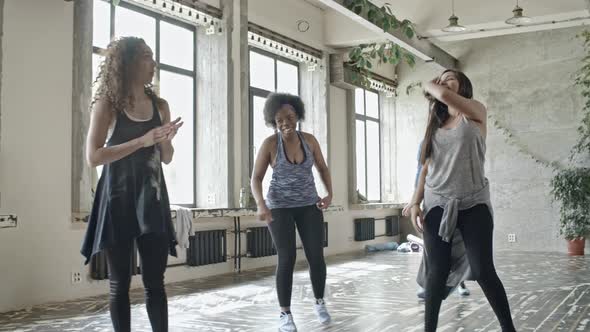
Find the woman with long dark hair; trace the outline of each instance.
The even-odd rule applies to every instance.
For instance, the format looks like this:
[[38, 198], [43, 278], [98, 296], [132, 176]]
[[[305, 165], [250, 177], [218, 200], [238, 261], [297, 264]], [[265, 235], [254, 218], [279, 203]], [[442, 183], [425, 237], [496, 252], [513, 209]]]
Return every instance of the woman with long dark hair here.
[[105, 251], [110, 285], [110, 312], [114, 330], [118, 332], [131, 331], [129, 291], [135, 242], [141, 259], [141, 273], [145, 289], [146, 306], [153, 332], [164, 332], [168, 330], [167, 299], [164, 286], [164, 274], [169, 253], [175, 255], [175, 236], [172, 228], [169, 201], [161, 163], [171, 163], [174, 151], [171, 142], [182, 124], [179, 118], [171, 122], [170, 112], [167, 102], [156, 95], [150, 85], [156, 68], [152, 51], [142, 39], [134, 37], [125, 37], [111, 42], [107, 48], [104, 61], [101, 65], [97, 79], [98, 87], [94, 97], [86, 149], [87, 161], [90, 166], [104, 165], [95, 194], [93, 206], [82, 251], [87, 263], [91, 257], [99, 252]]
[[[412, 199], [410, 211], [413, 224], [418, 230], [422, 231], [428, 259], [428, 269], [426, 281], [425, 308], [425, 331], [436, 331], [441, 303], [446, 294], [445, 286], [451, 265], [451, 245], [454, 232], [457, 228], [463, 237], [472, 276], [479, 284], [492, 307], [504, 332], [515, 331], [505, 290], [496, 272], [493, 261], [493, 222], [488, 180], [485, 176], [484, 165], [486, 148], [487, 118], [485, 105], [473, 99], [472, 84], [464, 73], [453, 70], [445, 70], [440, 77], [424, 84], [425, 95], [429, 100], [430, 113], [419, 162], [423, 165], [417, 187]], [[424, 212], [419, 206], [424, 199]]]

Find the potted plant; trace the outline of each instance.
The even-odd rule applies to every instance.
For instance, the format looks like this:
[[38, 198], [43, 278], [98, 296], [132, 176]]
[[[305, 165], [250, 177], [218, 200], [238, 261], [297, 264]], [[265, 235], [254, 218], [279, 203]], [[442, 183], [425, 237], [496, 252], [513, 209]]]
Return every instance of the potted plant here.
[[552, 193], [555, 199], [561, 202], [560, 215], [560, 233], [568, 242], [568, 254], [573, 255], [584, 255], [585, 237], [590, 234], [590, 168], [583, 167], [571, 168], [559, 170], [551, 181], [552, 189]]
[[581, 123], [577, 130], [579, 135], [578, 140], [571, 152], [569, 160], [571, 166], [557, 170], [555, 175], [551, 181], [553, 199], [561, 202], [560, 215], [560, 233], [568, 242], [568, 254], [573, 255], [584, 255], [585, 237], [590, 235], [590, 168], [579, 165], [587, 165], [590, 154], [590, 31], [585, 31], [578, 36], [584, 39], [585, 55], [582, 61], [582, 65], [575, 79], [575, 84], [579, 87], [584, 100], [584, 105]]

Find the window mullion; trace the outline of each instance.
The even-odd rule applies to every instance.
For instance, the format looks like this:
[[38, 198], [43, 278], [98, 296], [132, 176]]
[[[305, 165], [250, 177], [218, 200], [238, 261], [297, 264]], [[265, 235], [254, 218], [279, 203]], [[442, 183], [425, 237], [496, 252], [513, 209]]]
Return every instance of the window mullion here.
[[364, 155], [365, 169], [365, 191], [366, 199], [369, 200], [369, 195], [368, 188], [369, 190], [368, 173], [368, 158], [367, 137], [367, 129], [366, 108], [366, 92], [367, 91], [363, 90], [363, 111], [364, 119], [363, 117], [364, 129], [364, 151], [365, 157]]
[[277, 62], [277, 58], [273, 58], [274, 68], [274, 92], [277, 92], [278, 84], [278, 78], [277, 67], [278, 69]]
[[113, 40], [115, 35], [115, 12], [116, 8], [111, 2], [110, 11], [110, 40]]
[[193, 206], [197, 208], [197, 172], [196, 168], [197, 164], [197, 130], [200, 128], [197, 128], [197, 102], [198, 98], [197, 93], [197, 45], [198, 41], [197, 28], [194, 26], [192, 30], [193, 34], [193, 119], [195, 131], [194, 129], [193, 134], [193, 168], [192, 170], [194, 178], [193, 183]]

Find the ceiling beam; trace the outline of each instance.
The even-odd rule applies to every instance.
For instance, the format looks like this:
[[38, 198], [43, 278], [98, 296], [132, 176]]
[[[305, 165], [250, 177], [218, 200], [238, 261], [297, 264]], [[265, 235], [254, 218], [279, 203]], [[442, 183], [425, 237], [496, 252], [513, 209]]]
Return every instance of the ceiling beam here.
[[393, 42], [419, 58], [427, 62], [432, 62], [443, 68], [457, 68], [458, 60], [443, 50], [427, 40], [420, 40], [416, 38], [407, 38], [402, 31], [396, 30], [389, 32], [384, 32], [383, 29], [368, 20], [366, 13], [359, 15], [343, 6], [343, 0], [316, 0], [319, 2], [339, 13], [357, 22], [375, 33], [378, 37], [386, 39]]

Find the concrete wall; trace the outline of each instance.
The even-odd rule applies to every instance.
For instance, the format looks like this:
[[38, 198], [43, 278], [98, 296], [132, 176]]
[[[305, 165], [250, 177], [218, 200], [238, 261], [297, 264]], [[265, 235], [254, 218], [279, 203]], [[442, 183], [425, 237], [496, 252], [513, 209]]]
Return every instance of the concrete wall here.
[[[458, 58], [463, 70], [473, 82], [475, 98], [487, 105], [489, 115], [511, 130], [515, 138], [533, 154], [547, 159], [564, 161], [577, 136], [576, 129], [580, 120], [583, 103], [577, 88], [573, 86], [573, 75], [580, 66], [580, 61], [583, 55], [582, 41], [575, 37], [583, 28], [564, 29], [445, 44], [443, 48]], [[492, 198], [495, 209], [495, 248], [543, 251], [566, 251], [566, 243], [558, 234], [558, 205], [551, 202], [549, 182], [552, 176], [552, 170], [538, 164], [507, 143], [501, 132], [495, 129], [491, 120], [488, 127], [486, 171], [491, 182]], [[427, 105], [419, 90], [408, 96], [400, 90], [397, 112], [399, 142], [397, 154], [398, 165], [399, 195], [406, 201], [411, 195], [415, 171], [417, 147], [423, 136], [427, 114]], [[431, 79], [441, 72], [421, 63], [416, 69], [400, 68], [399, 74], [402, 88], [413, 82]], [[507, 243], [508, 233], [516, 233], [517, 243]]]
[[[0, 229], [0, 312], [26, 307], [31, 305], [107, 293], [107, 283], [84, 280], [81, 284], [72, 285], [70, 280], [72, 271], [86, 271], [79, 251], [85, 229], [84, 225], [71, 225], [71, 162], [73, 3], [60, 0], [21, 0], [5, 2], [1, 92], [2, 128], [0, 178], [2, 197], [1, 214], [15, 213], [18, 217], [18, 228]], [[343, 90], [331, 87], [329, 91], [330, 121], [329, 141], [334, 182], [334, 204], [347, 206], [347, 134], [345, 116], [346, 98]], [[362, 249], [367, 242], [353, 242], [353, 219], [358, 216], [382, 217], [393, 214], [392, 210], [370, 211], [351, 211], [347, 208], [342, 212], [325, 215], [330, 225], [328, 255]], [[165, 279], [169, 282], [233, 272], [233, 263], [229, 262], [198, 268], [177, 267], [168, 269]], [[276, 19], [271, 23], [255, 22], [299, 40], [314, 45], [323, 34], [310, 34], [305, 38], [285, 28], [279, 29], [282, 20]], [[286, 11], [293, 5], [302, 17], [316, 17], [321, 20], [322, 11], [301, 1], [281, 0]], [[198, 219], [198, 229], [232, 228], [231, 218]], [[241, 265], [244, 270], [274, 264], [276, 257], [261, 259], [245, 259]], [[272, 17], [273, 8], [265, 9], [260, 1], [250, 1], [261, 8], [256, 13], [261, 17]], [[243, 218], [242, 227], [261, 224], [252, 218]], [[132, 288], [141, 286], [140, 278], [134, 278]], [[384, 232], [383, 221], [377, 227], [378, 235]], [[375, 242], [391, 240], [390, 238], [380, 238]], [[240, 122], [239, 118], [234, 120], [237, 128]], [[302, 251], [298, 257], [304, 259]], [[233, 239], [229, 237], [230, 248]], [[241, 152], [236, 148], [236, 156]]]

